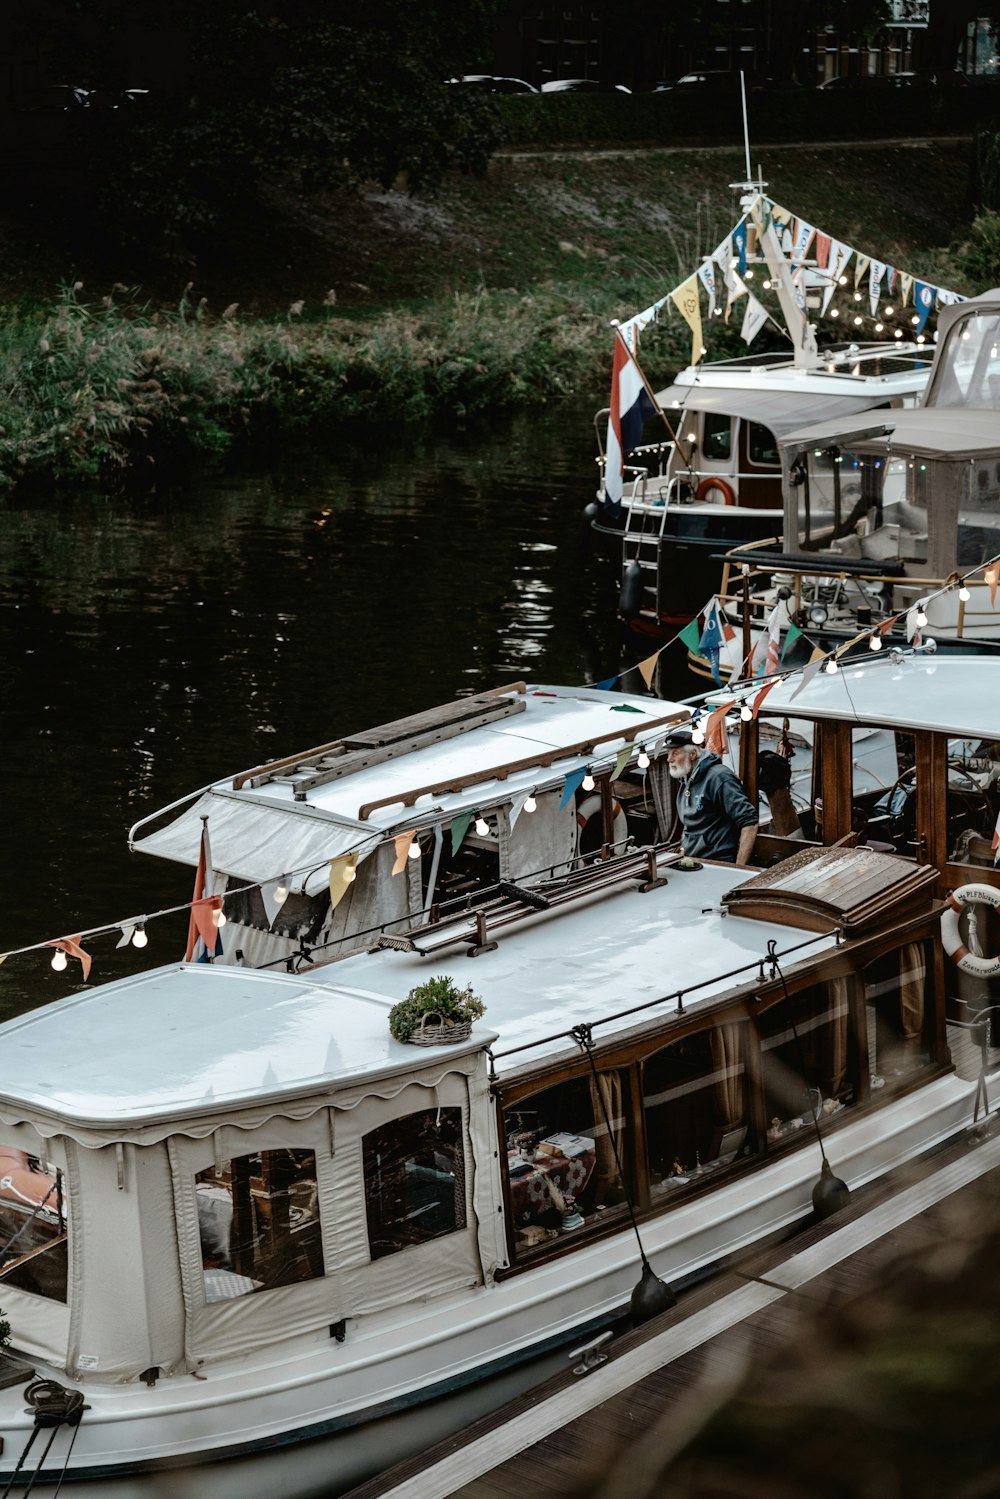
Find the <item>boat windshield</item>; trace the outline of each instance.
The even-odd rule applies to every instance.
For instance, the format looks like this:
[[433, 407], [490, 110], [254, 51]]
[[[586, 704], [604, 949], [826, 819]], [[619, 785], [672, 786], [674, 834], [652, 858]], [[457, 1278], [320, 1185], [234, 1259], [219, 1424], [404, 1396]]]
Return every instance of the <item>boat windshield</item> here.
[[953, 328], [939, 357], [940, 368], [928, 397], [928, 404], [940, 407], [967, 407], [990, 410], [1000, 410], [1000, 313], [994, 310], [974, 313], [960, 320]]
[[931, 491], [933, 463], [901, 457], [887, 459], [831, 446], [809, 452], [802, 483], [797, 487], [797, 551], [829, 550], [845, 557], [878, 561], [921, 562], [927, 559], [928, 496]]

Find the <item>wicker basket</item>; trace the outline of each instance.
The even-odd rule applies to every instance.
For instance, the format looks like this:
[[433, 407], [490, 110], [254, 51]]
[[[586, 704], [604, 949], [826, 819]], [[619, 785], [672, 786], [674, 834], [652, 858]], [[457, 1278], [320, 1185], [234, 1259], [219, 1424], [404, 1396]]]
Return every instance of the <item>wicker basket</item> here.
[[441, 1016], [434, 1012], [427, 1012], [421, 1017], [420, 1024], [407, 1039], [410, 1044], [426, 1046], [461, 1042], [468, 1039], [471, 1034], [472, 1023], [469, 1019], [456, 1021], [449, 1025], [443, 1023]]

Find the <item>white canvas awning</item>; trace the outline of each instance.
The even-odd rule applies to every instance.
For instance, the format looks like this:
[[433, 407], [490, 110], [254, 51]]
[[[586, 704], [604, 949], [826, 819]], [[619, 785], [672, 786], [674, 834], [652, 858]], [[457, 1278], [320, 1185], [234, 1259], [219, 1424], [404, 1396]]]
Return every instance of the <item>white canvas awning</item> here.
[[855, 396], [837, 396], [824, 391], [781, 392], [770, 389], [751, 390], [675, 384], [658, 393], [656, 398], [661, 407], [669, 413], [672, 408], [730, 414], [765, 425], [776, 437], [824, 419], [844, 419], [858, 412], [873, 409], [873, 394], [870, 390]]

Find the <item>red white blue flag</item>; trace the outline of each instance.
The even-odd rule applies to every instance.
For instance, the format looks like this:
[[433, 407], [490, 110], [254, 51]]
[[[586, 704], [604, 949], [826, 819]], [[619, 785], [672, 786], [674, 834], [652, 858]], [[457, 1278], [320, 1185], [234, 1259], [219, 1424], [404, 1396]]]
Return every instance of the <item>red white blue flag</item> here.
[[624, 487], [624, 472], [627, 459], [634, 449], [640, 445], [644, 422], [655, 408], [646, 388], [637, 360], [639, 333], [656, 315], [665, 302], [666, 297], [616, 329], [606, 455], [604, 500], [605, 506], [615, 511], [620, 508]]

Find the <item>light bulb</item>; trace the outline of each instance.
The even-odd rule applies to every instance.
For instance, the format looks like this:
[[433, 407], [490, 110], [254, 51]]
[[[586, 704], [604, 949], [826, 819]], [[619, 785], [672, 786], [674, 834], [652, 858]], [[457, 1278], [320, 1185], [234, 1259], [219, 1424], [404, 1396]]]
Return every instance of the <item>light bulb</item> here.
[[842, 286], [847, 285], [847, 279], [848, 279], [846, 275], [841, 275], [838, 279], [838, 284]]
[[686, 440], [690, 443], [694, 443], [697, 438], [697, 434], [693, 431], [689, 431], [686, 435]]
[[752, 269], [748, 268], [745, 273], [745, 279], [750, 280], [754, 279], [754, 272]]
[[968, 602], [971, 598], [971, 591], [964, 583], [958, 590], [959, 599], [963, 602]]
[[874, 330], [876, 333], [880, 333], [884, 331], [884, 324], [881, 322], [876, 322]]
[[836, 658], [832, 657], [826, 662], [824, 669], [825, 673], [830, 674], [835, 674], [838, 670], [838, 664]]
[[51, 961], [51, 965], [52, 969], [58, 972], [64, 971], [67, 967], [67, 954], [61, 949], [56, 949]]
[[855, 302], [861, 302], [862, 298], [862, 293], [859, 291], [854, 291], [853, 298]]
[[489, 834], [489, 825], [486, 819], [481, 814], [477, 816], [475, 824], [475, 830], [478, 835], [485, 836]]
[[407, 857], [412, 860], [420, 859], [421, 855], [421, 848], [418, 840], [414, 837], [407, 849]]
[[915, 621], [917, 628], [922, 628], [926, 626], [928, 621], [927, 616], [923, 608], [918, 608], [915, 618]]
[[915, 326], [919, 325], [920, 320], [919, 315], [913, 315], [911, 318], [911, 323]]
[[765, 279], [762, 283], [763, 288], [770, 291], [772, 284], [770, 279]]
[[891, 304], [887, 304], [884, 310], [884, 315], [887, 317], [892, 317], [894, 314], [894, 310]]
[[213, 925], [217, 928], [221, 928], [226, 925], [227, 919], [223, 910], [220, 906], [212, 911], [212, 919]]
[[861, 315], [857, 315], [854, 319], [854, 325], [859, 326], [863, 323], [863, 319]]
[[349, 884], [355, 881], [356, 877], [356, 869], [353, 864], [348, 863], [344, 865], [342, 872], [342, 879], [345, 884]]
[[882, 649], [883, 643], [881, 634], [875, 631], [870, 638], [869, 646], [872, 651], [878, 651]]
[[288, 885], [288, 876], [282, 876], [275, 888], [274, 897], [279, 904], [283, 903], [287, 900], [289, 892]]
[[699, 723], [692, 731], [692, 742], [699, 745], [704, 743], [705, 739], [705, 731]]
[[903, 334], [901, 329], [897, 328], [894, 332], [894, 337], [897, 339], [902, 339]]
[[146, 947], [148, 943], [148, 936], [146, 932], [144, 923], [138, 923], [135, 928], [132, 935], [131, 942], [134, 947], [140, 949]]
[[740, 717], [743, 722], [749, 722], [752, 718], [752, 711], [749, 703], [743, 702], [740, 709]]
[[650, 764], [650, 758], [645, 749], [640, 751], [637, 760], [637, 767], [640, 769], [647, 769]]
[[589, 767], [584, 776], [581, 784], [584, 791], [592, 791], [595, 785], [595, 781]]
[[830, 317], [835, 318], [839, 317], [839, 310], [835, 307], [830, 310]]
[[537, 804], [534, 794], [529, 794], [525, 800], [524, 805], [524, 810], [528, 813], [536, 812]]

